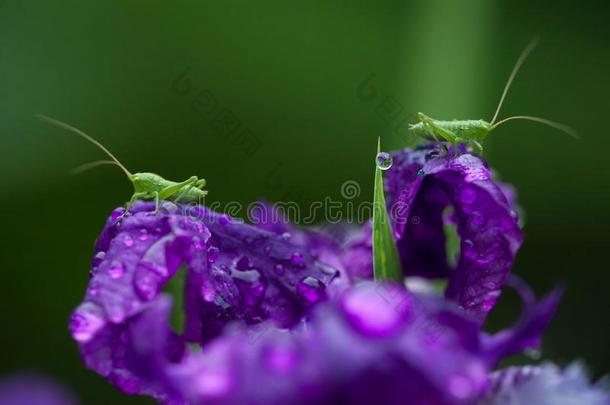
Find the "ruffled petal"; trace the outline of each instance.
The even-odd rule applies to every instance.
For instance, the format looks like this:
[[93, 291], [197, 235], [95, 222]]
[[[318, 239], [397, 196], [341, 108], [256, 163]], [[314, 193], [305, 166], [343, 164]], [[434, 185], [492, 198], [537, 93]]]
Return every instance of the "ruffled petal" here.
[[[386, 185], [390, 215], [393, 219], [401, 261], [407, 275], [418, 275], [432, 278], [449, 277], [449, 284], [446, 294], [482, 320], [494, 305], [511, 268], [517, 251], [522, 241], [522, 234], [517, 221], [517, 215], [505, 193], [494, 180], [490, 170], [481, 158], [470, 154], [439, 156], [433, 145], [413, 150], [406, 149], [393, 155], [394, 163], [388, 173]], [[453, 216], [460, 239], [461, 254], [455, 270], [448, 264], [446, 255], [443, 213], [447, 207], [453, 207]]]
[[[518, 323], [513, 327], [499, 332], [492, 336], [488, 336], [482, 335], [484, 350], [489, 361], [497, 363], [502, 359], [529, 349], [539, 349], [543, 333], [551, 321], [559, 305], [564, 290], [558, 288], [554, 290], [537, 303], [525, 301], [524, 311], [522, 316]], [[528, 293], [527, 298], [533, 297], [533, 293]], [[525, 283], [519, 287], [525, 289]]]
[[155, 390], [135, 377], [127, 365], [128, 323], [139, 316], [158, 296], [163, 286], [171, 279], [182, 264], [188, 269], [185, 292], [186, 327], [180, 339], [202, 344], [221, 334], [224, 326], [233, 320], [252, 325], [268, 319], [284, 327], [294, 326], [312, 304], [324, 298], [326, 287], [338, 272], [321, 264], [302, 248], [273, 233], [253, 227], [200, 207], [171, 207], [171, 211], [152, 214], [154, 204], [138, 203], [131, 208], [131, 214], [116, 222], [123, 211], [115, 209], [98, 240], [91, 278], [84, 301], [74, 312], [70, 321], [70, 328], [73, 338], [79, 342], [86, 364], [125, 391], [157, 394]]
[[[139, 356], [156, 358], [140, 362], [163, 372], [156, 375], [155, 385], [173, 393], [164, 400], [176, 403], [205, 404], [263, 403], [268, 404], [342, 403], [359, 404], [379, 403], [402, 404], [407, 400], [411, 404], [469, 404], [486, 390], [488, 369], [485, 362], [478, 354], [477, 323], [456, 307], [438, 297], [417, 296], [391, 284], [364, 283], [347, 291], [341, 298], [317, 306], [308, 324], [289, 330], [282, 330], [271, 325], [253, 330], [240, 327], [230, 330], [198, 351], [190, 351], [178, 362], [168, 360], [164, 351], [147, 344], [139, 352]], [[134, 323], [131, 328], [133, 337], [152, 333], [169, 338], [167, 319], [163, 322], [160, 316], [151, 316], [149, 326]], [[169, 314], [160, 297], [145, 310], [153, 312], [155, 307]], [[154, 340], [161, 348], [167, 346], [169, 341]]]
[[327, 224], [322, 226], [300, 227], [289, 222], [286, 213], [282, 211], [281, 206], [276, 206], [264, 201], [258, 202], [251, 211], [251, 219], [257, 226], [288, 238], [295, 243], [306, 248], [309, 252], [321, 262], [337, 269], [341, 275], [341, 281], [346, 283], [364, 279], [369, 280], [373, 278], [372, 244], [372, 225], [370, 221], [361, 226], [342, 224]]

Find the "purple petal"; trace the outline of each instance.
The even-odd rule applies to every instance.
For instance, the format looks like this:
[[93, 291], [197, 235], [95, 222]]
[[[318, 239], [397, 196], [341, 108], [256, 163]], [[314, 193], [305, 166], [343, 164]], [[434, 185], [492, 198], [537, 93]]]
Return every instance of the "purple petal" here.
[[251, 210], [252, 222], [264, 229], [269, 230], [289, 239], [293, 242], [304, 247], [321, 262], [340, 271], [343, 282], [366, 279], [370, 280], [373, 276], [372, 247], [372, 227], [370, 221], [362, 226], [343, 224], [331, 224], [315, 227], [300, 227], [290, 223], [280, 207], [264, 201], [256, 203], [255, 209]]
[[[401, 404], [407, 400], [412, 404], [467, 404], [479, 397], [486, 387], [488, 369], [484, 360], [478, 356], [477, 323], [456, 307], [437, 297], [417, 297], [399, 287], [388, 284], [364, 283], [346, 292], [339, 300], [317, 306], [307, 326], [283, 331], [270, 324], [260, 324], [261, 328], [237, 328], [204, 346], [202, 351], [190, 351], [178, 362], [168, 361], [164, 351], [147, 344], [139, 352], [141, 363], [160, 371], [154, 384], [165, 389], [178, 404], [183, 400], [193, 404], [213, 403], [218, 404], [249, 403], [280, 404], [318, 403], [323, 404], [345, 403], [356, 404], [380, 403]], [[167, 323], [158, 316], [150, 316], [150, 325], [134, 324], [130, 327], [133, 339], [139, 334], [169, 337]], [[169, 311], [158, 298], [146, 311]], [[159, 348], [169, 343], [154, 339]], [[138, 328], [144, 328], [143, 332], [134, 333]]]
[[490, 337], [484, 338], [484, 349], [490, 361], [495, 362], [528, 349], [538, 349], [540, 345], [543, 332], [549, 324], [553, 317], [561, 300], [563, 292], [561, 289], [555, 289], [540, 301], [539, 303], [533, 304], [526, 302], [524, 313], [520, 320], [515, 327], [500, 332]]
[[[271, 320], [284, 327], [292, 326], [300, 320], [311, 304], [324, 298], [325, 287], [336, 275], [336, 270], [321, 264], [300, 246], [294, 244], [273, 233], [233, 220], [200, 207], [174, 207], [173, 212], [163, 212], [151, 215], [154, 204], [138, 203], [131, 208], [131, 214], [115, 223], [122, 210], [114, 211], [97, 242], [92, 275], [84, 302], [74, 311], [70, 321], [70, 329], [74, 339], [78, 341], [87, 365], [128, 393], [143, 392], [156, 394], [155, 388], [144, 383], [125, 367], [130, 362], [126, 356], [129, 330], [127, 324], [134, 321], [159, 295], [162, 288], [173, 276], [181, 264], [185, 264], [188, 272], [185, 293], [186, 327], [182, 338], [195, 343], [204, 343], [221, 334], [226, 324], [232, 321], [254, 324], [266, 320]], [[304, 282], [319, 284], [319, 295], [313, 299], [310, 292], [300, 294]], [[284, 271], [278, 272], [280, 265]]]
[[[388, 172], [387, 185], [389, 210], [394, 222], [401, 262], [408, 275], [418, 275], [432, 278], [449, 277], [447, 296], [455, 300], [482, 320], [494, 305], [504, 284], [522, 240], [522, 234], [516, 219], [516, 215], [504, 193], [493, 179], [490, 170], [481, 158], [468, 154], [433, 157], [434, 147], [429, 146], [414, 150], [407, 149], [394, 154], [394, 164]], [[461, 240], [461, 254], [456, 268], [451, 270], [446, 257], [443, 211], [448, 207], [453, 207], [457, 230]]]

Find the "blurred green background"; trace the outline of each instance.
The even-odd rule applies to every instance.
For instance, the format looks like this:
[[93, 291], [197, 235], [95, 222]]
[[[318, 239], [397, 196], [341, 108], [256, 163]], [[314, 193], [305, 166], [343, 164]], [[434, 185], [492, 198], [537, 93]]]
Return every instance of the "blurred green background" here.
[[[130, 196], [130, 185], [119, 170], [108, 167], [71, 177], [69, 168], [103, 157], [98, 150], [76, 137], [34, 119], [32, 114], [43, 113], [62, 119], [98, 137], [133, 171], [152, 170], [174, 180], [196, 174], [209, 179], [210, 202], [293, 199], [303, 205], [329, 197], [340, 198], [340, 185], [349, 179], [361, 183], [360, 201], [371, 199], [375, 142], [379, 135], [386, 150], [406, 146], [405, 121], [419, 110], [438, 118], [491, 118], [505, 82], [518, 54], [534, 35], [541, 35], [541, 44], [525, 64], [506, 100], [502, 115], [535, 114], [570, 124], [584, 135], [579, 142], [536, 123], [515, 122], [498, 129], [487, 142], [489, 163], [518, 188], [521, 202], [527, 213], [526, 240], [514, 268], [541, 294], [561, 282], [568, 293], [545, 339], [543, 355], [562, 363], [582, 357], [597, 375], [610, 371], [610, 276], [607, 257], [610, 192], [606, 150], [610, 145], [607, 129], [610, 61], [609, 5], [607, 1], [440, 1], [339, 0], [283, 1], [32, 1], [0, 0], [0, 151], [2, 239], [0, 246], [0, 376], [24, 369], [49, 373], [76, 391], [84, 404], [146, 404], [151, 400], [126, 397], [84, 367], [66, 329], [67, 316], [84, 295], [93, 243], [110, 211]], [[516, 319], [519, 301], [509, 292], [489, 321], [492, 331]]]

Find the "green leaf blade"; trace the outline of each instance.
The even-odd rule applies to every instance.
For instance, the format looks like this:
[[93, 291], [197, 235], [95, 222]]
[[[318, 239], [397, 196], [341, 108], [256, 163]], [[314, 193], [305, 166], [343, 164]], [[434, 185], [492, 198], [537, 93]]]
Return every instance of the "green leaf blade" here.
[[[402, 282], [403, 278], [399, 257], [385, 200], [382, 170], [376, 166], [375, 176], [373, 210], [373, 254], [374, 276], [375, 280], [379, 281], [388, 280]], [[380, 141], [378, 138], [377, 154], [381, 151], [380, 145]]]

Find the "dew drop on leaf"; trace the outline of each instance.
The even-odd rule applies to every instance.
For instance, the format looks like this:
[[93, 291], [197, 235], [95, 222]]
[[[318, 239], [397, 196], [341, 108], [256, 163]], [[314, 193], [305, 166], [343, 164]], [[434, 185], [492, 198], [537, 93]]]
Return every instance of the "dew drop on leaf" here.
[[376, 156], [376, 165], [379, 169], [383, 170], [387, 170], [391, 168], [393, 162], [392, 158], [390, 154], [386, 152], [379, 152]]

